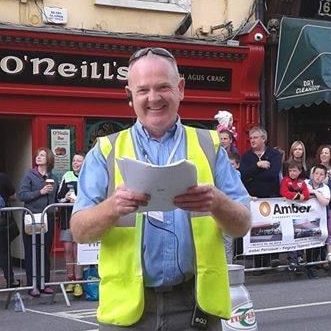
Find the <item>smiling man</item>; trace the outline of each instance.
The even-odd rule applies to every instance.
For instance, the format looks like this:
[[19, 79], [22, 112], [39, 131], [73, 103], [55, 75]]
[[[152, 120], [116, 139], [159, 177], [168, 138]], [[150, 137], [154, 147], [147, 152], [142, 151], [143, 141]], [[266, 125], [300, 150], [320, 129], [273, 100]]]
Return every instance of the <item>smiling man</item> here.
[[[172, 54], [163, 48], [145, 48], [134, 53], [129, 61], [128, 83], [126, 90], [130, 104], [137, 116], [137, 121], [131, 128], [99, 139], [96, 145], [88, 154], [80, 173], [78, 194], [71, 221], [71, 229], [76, 242], [89, 242], [101, 239], [99, 259], [100, 287], [100, 302], [97, 315], [100, 330], [195, 330], [202, 327], [207, 330], [221, 330], [219, 317], [230, 318], [231, 308], [227, 270], [222, 234], [223, 230], [234, 237], [244, 235], [250, 227], [250, 214], [247, 208], [249, 197], [236, 172], [231, 165], [223, 148], [219, 148], [217, 132], [183, 126], [177, 113], [184, 96], [184, 79], [179, 76], [176, 61]], [[198, 184], [173, 200], [176, 209], [165, 212], [155, 211], [142, 214], [137, 212], [138, 207], [148, 205], [149, 197], [145, 192], [135, 192], [126, 188], [116, 163], [116, 158], [128, 157], [163, 166], [187, 158], [197, 166]]]

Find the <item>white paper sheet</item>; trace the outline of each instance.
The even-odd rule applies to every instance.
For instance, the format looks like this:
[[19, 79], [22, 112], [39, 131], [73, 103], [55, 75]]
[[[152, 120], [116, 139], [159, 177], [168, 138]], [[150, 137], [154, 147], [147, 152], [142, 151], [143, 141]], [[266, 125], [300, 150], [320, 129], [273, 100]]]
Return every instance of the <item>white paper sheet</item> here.
[[173, 200], [175, 196], [185, 193], [188, 188], [197, 184], [197, 171], [195, 165], [184, 159], [168, 165], [160, 166], [127, 158], [123, 158], [116, 160], [122, 175], [125, 185], [129, 188], [138, 192], [150, 194], [151, 198], [147, 206], [139, 208], [139, 211], [167, 211], [176, 209]]

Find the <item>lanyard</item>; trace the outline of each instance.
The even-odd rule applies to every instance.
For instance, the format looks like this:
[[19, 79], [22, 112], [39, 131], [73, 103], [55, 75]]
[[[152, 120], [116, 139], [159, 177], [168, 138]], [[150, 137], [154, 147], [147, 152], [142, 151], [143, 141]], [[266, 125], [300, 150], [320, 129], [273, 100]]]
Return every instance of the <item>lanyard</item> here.
[[[133, 138], [135, 145], [139, 147], [139, 149], [142, 154], [144, 158], [148, 163], [152, 164], [152, 163], [145, 149], [144, 148], [136, 128], [134, 125], [133, 130]], [[179, 146], [183, 136], [183, 128], [181, 127], [179, 127], [180, 132], [176, 138], [174, 146], [167, 160], [166, 164], [169, 165], [173, 160], [175, 154], [178, 149]]]

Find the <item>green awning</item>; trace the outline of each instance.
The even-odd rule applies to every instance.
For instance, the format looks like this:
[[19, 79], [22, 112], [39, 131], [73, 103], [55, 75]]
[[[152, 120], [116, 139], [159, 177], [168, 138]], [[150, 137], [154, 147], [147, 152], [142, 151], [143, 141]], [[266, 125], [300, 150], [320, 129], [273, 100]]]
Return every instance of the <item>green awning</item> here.
[[281, 22], [275, 81], [275, 90], [274, 94], [277, 101], [278, 110], [288, 109], [292, 107], [309, 106], [313, 104], [319, 104], [324, 101], [331, 104], [331, 22], [284, 17]]

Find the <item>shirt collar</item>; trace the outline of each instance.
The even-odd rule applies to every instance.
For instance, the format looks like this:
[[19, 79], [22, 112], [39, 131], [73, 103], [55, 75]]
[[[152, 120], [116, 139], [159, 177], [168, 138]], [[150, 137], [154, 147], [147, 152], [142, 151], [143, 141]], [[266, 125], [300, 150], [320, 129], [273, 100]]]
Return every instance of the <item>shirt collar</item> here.
[[309, 181], [310, 186], [312, 186], [314, 188], [319, 188], [323, 187], [323, 184], [325, 183], [321, 183], [315, 186], [314, 187], [313, 182], [310, 178]]
[[[166, 131], [166, 133], [157, 141], [162, 142], [172, 137], [176, 140], [180, 133], [181, 133], [182, 127], [180, 119], [179, 115], [176, 121], [172, 127]], [[141, 137], [139, 138], [144, 140], [145, 142], [153, 139], [156, 140], [152, 137], [151, 137], [147, 130], [146, 130], [141, 122], [137, 119], [137, 120], [134, 126], [135, 126], [136, 131], [139, 135]]]

